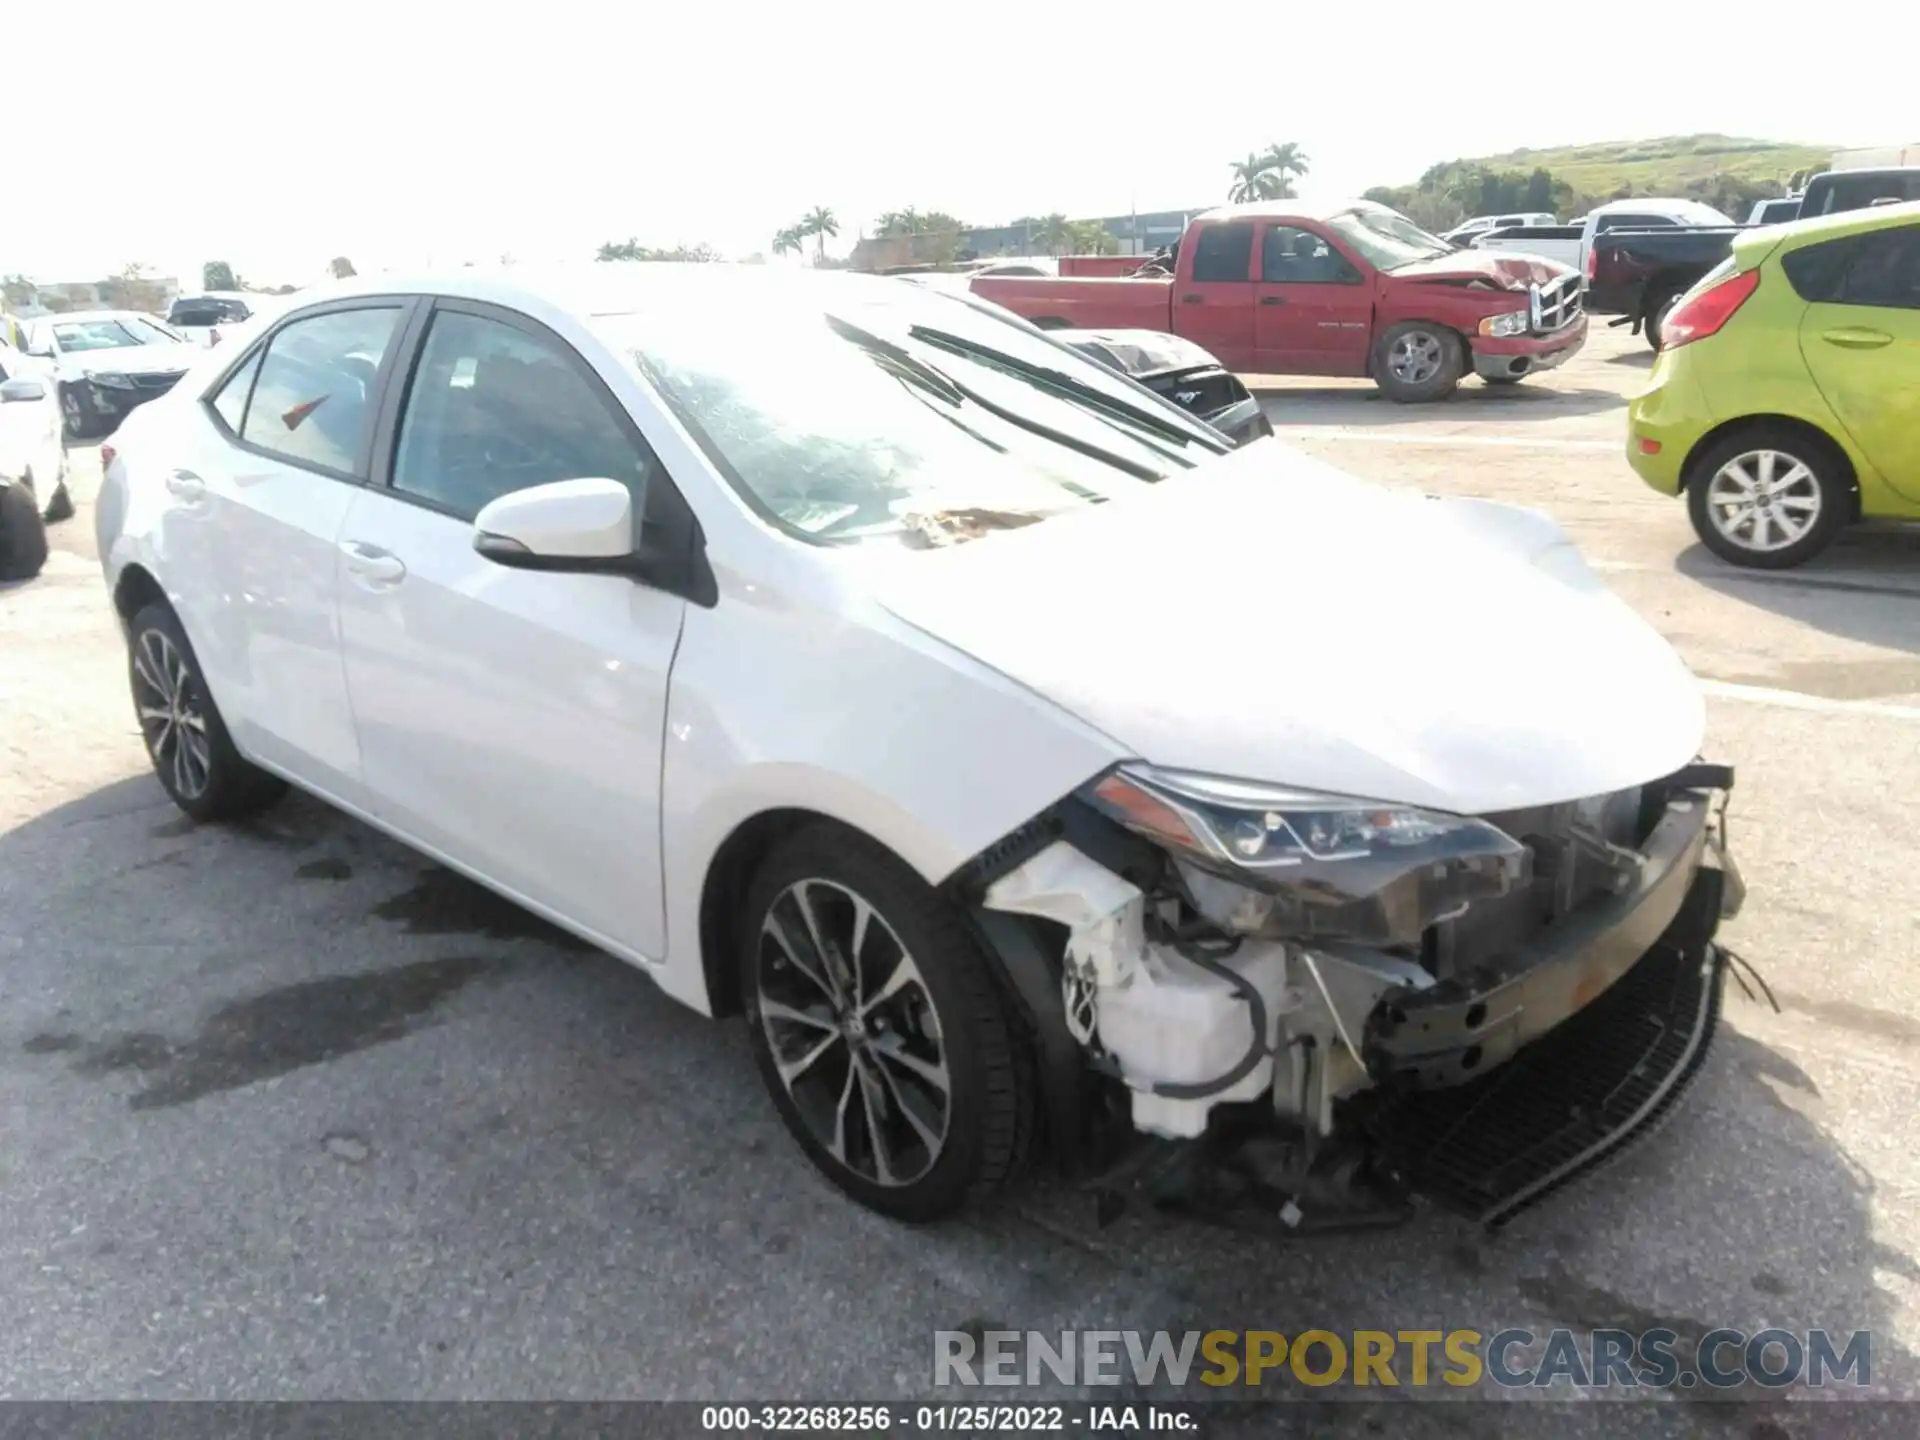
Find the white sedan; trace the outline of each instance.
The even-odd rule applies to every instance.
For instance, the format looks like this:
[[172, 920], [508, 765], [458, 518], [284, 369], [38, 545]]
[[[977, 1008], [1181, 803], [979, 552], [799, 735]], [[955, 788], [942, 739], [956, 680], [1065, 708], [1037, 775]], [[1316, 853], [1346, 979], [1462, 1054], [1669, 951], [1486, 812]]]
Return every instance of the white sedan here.
[[[939, 1215], [1001, 1183], [1035, 1144], [1068, 1161], [1094, 1155], [1101, 1126], [1178, 1147], [1253, 1118], [1313, 1142], [1293, 1154], [1445, 1129], [1427, 1112], [1355, 1131], [1348, 1102], [1373, 1091], [1419, 1099], [1510, 1073], [1537, 1098], [1541, 1055], [1603, 1004], [1629, 1007], [1620, 1042], [1581, 1041], [1573, 1084], [1646, 1099], [1618, 1112], [1569, 1104], [1584, 1129], [1554, 1152], [1555, 1175], [1504, 1168], [1497, 1202], [1522, 1204], [1632, 1134], [1693, 1072], [1718, 1010], [1714, 925], [1734, 896], [1710, 802], [1731, 774], [1697, 762], [1703, 700], [1675, 653], [1602, 585], [1544, 515], [1374, 488], [1265, 439], [1240, 450], [1135, 383], [971, 299], [869, 277], [718, 266], [598, 265], [576, 275], [362, 280], [306, 299], [250, 340], [221, 348], [115, 437], [97, 514], [104, 575], [129, 639], [132, 696], [158, 778], [187, 815], [212, 822], [270, 805], [290, 781], [632, 963], [671, 996], [712, 1015], [745, 1012], [772, 1100], [808, 1156], [852, 1196], [906, 1219]], [[1682, 1040], [1651, 1058], [1635, 1037], [1649, 1024]]]
[[61, 413], [50, 376], [33, 361], [0, 340], [0, 580], [27, 579], [38, 573], [47, 556], [45, 523], [68, 519], [74, 512], [67, 484], [67, 465]]

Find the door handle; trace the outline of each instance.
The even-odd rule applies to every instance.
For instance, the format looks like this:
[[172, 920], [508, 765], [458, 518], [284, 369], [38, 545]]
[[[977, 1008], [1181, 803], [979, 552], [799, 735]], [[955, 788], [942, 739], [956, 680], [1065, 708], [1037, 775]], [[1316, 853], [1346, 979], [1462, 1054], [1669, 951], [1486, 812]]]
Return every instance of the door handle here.
[[406, 577], [407, 570], [403, 562], [396, 556], [382, 548], [358, 541], [343, 541], [340, 546], [346, 571], [368, 588], [386, 588], [397, 584]]
[[1893, 337], [1887, 333], [1862, 327], [1848, 326], [1825, 331], [1822, 338], [1828, 343], [1841, 348], [1854, 349], [1870, 349], [1879, 348], [1891, 343]]
[[1272, 295], [1262, 296], [1259, 303], [1264, 306], [1278, 306], [1286, 304], [1284, 296]]
[[1182, 296], [1182, 304], [1197, 304], [1202, 303], [1204, 297], [1199, 294], [1195, 293], [1190, 293]]
[[205, 482], [196, 473], [182, 469], [176, 469], [169, 472], [165, 479], [166, 488], [172, 495], [189, 504], [196, 503], [205, 498]]

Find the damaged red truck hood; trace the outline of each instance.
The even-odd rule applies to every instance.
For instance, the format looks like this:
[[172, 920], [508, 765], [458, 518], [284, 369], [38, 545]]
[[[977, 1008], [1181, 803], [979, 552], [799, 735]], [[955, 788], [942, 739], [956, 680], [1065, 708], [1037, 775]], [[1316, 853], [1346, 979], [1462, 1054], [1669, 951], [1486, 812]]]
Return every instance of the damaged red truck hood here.
[[1547, 284], [1573, 272], [1571, 267], [1540, 257], [1469, 250], [1397, 266], [1387, 273], [1397, 281], [1454, 283], [1480, 281], [1493, 288], [1521, 291], [1537, 284]]
[[865, 578], [885, 610], [1054, 702], [1152, 764], [1465, 813], [1487, 813], [1614, 792], [1672, 772], [1695, 757], [1705, 732], [1699, 685], [1673, 650], [1590, 570], [1555, 523], [1540, 513], [1482, 501], [1439, 500], [1369, 484], [1269, 440], [1123, 498], [934, 552], [885, 552]]

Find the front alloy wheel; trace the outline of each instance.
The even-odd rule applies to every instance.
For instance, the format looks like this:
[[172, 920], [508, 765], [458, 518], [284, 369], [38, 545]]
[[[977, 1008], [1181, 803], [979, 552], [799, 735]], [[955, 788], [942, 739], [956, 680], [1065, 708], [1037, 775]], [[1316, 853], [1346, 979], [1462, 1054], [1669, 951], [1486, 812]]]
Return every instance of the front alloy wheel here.
[[1018, 1038], [988, 958], [952, 903], [884, 848], [841, 825], [821, 820], [775, 845], [751, 878], [739, 936], [739, 985], [757, 1064], [783, 1122], [814, 1164], [839, 1187], [873, 1209], [906, 1221], [933, 1220], [993, 1191], [1016, 1171], [1032, 1131], [1031, 1060]]
[[829, 880], [799, 880], [780, 893], [763, 919], [758, 949], [758, 1014], [780, 1081], [815, 1141], [838, 1163], [870, 1183], [890, 1188], [909, 1185], [925, 1176], [940, 1157], [950, 1121], [951, 1084], [937, 1011], [914, 958], [866, 898]]

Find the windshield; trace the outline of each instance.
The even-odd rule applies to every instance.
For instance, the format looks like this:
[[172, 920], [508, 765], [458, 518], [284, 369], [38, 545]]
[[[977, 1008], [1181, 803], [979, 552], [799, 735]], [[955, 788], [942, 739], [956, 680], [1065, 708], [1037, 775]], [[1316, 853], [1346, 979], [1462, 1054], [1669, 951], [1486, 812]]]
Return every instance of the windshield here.
[[601, 317], [600, 329], [635, 360], [725, 477], [757, 511], [798, 537], [822, 544], [880, 542], [923, 548], [958, 543], [1128, 494], [1229, 448], [1222, 439], [1116, 373], [969, 302], [905, 281], [832, 277], [829, 283], [779, 278], [783, 283], [690, 280], [635, 313]]
[[1343, 212], [1329, 218], [1328, 226], [1377, 268], [1390, 271], [1402, 265], [1453, 253], [1453, 247], [1395, 212], [1382, 207], [1366, 207]]
[[133, 347], [177, 341], [179, 337], [157, 323], [135, 315], [90, 321], [61, 323], [53, 326], [53, 333], [62, 351], [73, 352]]

